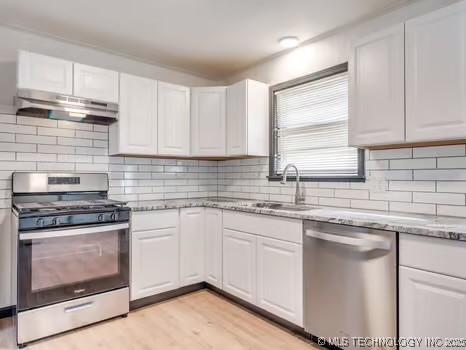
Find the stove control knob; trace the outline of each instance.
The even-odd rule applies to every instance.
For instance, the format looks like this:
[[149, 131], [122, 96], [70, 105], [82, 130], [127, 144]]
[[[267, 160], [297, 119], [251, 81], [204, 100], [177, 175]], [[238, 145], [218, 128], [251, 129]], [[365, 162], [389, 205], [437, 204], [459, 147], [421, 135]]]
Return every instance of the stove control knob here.
[[44, 223], [44, 220], [42, 218], [38, 218], [36, 222], [36, 225], [39, 227], [43, 227]]
[[58, 218], [53, 218], [51, 222], [51, 224], [55, 226], [56, 225], [58, 225]]
[[103, 214], [99, 214], [97, 218], [98, 221], [100, 222], [104, 221], [104, 215]]
[[110, 217], [112, 221], [115, 221], [117, 217], [117, 215], [114, 211], [111, 215], [111, 217]]

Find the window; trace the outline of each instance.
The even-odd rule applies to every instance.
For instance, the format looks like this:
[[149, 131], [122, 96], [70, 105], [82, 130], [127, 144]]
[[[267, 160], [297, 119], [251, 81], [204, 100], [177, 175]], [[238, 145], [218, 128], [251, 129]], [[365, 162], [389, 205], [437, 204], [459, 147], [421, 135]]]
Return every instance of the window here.
[[353, 147], [348, 147], [348, 80], [347, 63], [313, 74], [309, 76], [274, 86], [270, 90], [272, 106], [271, 111], [271, 136], [272, 144], [270, 158], [270, 173], [269, 180], [280, 180], [285, 166], [289, 163], [293, 163], [297, 166], [304, 181], [364, 181], [364, 151]]

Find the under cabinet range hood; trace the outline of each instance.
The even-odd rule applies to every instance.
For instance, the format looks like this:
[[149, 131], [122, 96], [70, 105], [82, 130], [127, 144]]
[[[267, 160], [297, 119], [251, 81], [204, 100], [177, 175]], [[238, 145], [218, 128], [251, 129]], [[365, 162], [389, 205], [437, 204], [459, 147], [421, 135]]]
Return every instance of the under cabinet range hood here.
[[110, 124], [118, 120], [118, 104], [66, 95], [30, 89], [18, 89], [15, 101], [17, 111], [16, 114], [20, 115], [53, 119], [67, 120], [71, 121], [102, 124]]

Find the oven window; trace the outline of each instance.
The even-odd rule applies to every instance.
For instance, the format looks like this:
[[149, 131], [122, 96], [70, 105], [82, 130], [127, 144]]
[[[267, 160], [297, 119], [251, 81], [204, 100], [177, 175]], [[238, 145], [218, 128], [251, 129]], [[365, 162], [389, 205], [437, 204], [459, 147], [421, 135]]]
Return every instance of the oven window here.
[[31, 292], [35, 292], [103, 278], [119, 274], [119, 231], [109, 231], [95, 234], [42, 239], [34, 240], [31, 246]]

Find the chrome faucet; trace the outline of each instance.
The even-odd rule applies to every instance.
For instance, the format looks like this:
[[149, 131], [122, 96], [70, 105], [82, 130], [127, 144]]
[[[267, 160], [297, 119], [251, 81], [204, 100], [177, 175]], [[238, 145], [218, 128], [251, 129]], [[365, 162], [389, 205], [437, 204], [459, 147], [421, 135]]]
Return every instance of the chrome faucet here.
[[300, 177], [298, 168], [293, 164], [289, 164], [288, 163], [284, 169], [282, 177], [281, 184], [286, 184], [287, 180], [288, 172], [290, 168], [294, 168], [296, 173], [296, 190], [295, 195], [294, 202], [296, 205], [304, 203], [305, 199], [303, 195], [301, 194], [300, 189]]

